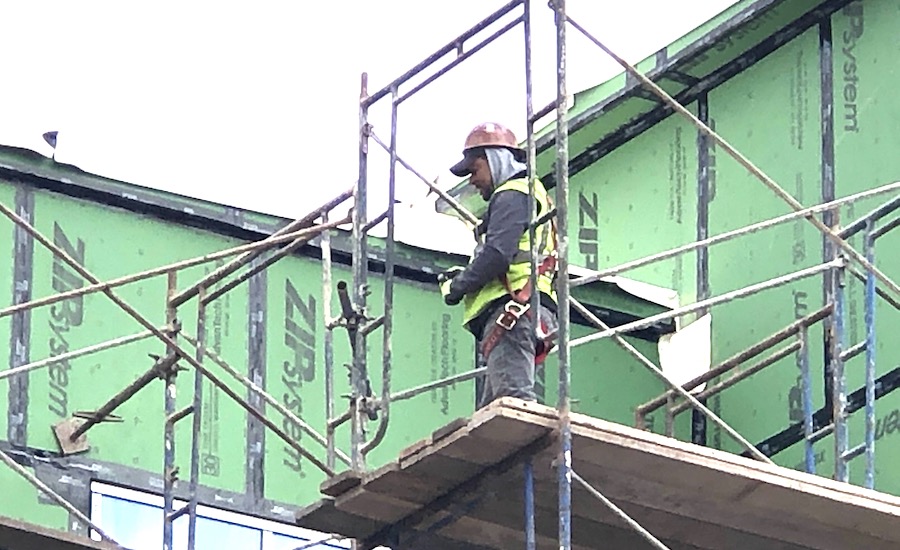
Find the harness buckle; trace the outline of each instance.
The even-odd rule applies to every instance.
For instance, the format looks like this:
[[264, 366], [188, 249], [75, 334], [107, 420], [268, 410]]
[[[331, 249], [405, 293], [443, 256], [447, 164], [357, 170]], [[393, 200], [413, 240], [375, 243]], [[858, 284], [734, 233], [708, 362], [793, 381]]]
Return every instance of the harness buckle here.
[[497, 317], [496, 324], [508, 331], [514, 327], [518, 320], [523, 315], [530, 309], [530, 304], [521, 304], [515, 301], [511, 300], [505, 304], [503, 312]]

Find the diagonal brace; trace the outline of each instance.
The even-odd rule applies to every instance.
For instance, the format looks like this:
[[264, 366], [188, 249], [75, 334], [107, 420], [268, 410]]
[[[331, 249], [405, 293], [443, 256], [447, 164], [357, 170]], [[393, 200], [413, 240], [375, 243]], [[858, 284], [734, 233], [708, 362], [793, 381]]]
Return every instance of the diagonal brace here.
[[124, 548], [120, 545], [98, 526], [92, 522], [88, 517], [72, 504], [63, 497], [54, 491], [47, 485], [21, 465], [6, 453], [0, 450], [0, 460], [25, 479], [37, 489], [45, 494], [75, 517], [78, 521], [92, 529], [105, 540], [109, 541], [117, 547]]
[[[200, 372], [216, 386], [239, 404], [249, 413], [257, 417], [289, 445], [328, 475], [333, 476], [335, 472], [289, 436], [270, 420], [262, 415], [205, 367], [191, 354], [121, 298], [109, 288], [104, 288], [100, 291], [107, 295], [110, 299], [137, 322], [168, 346], [167, 347]], [[100, 280], [50, 240], [33, 226], [5, 205], [0, 202], [0, 212], [26, 231], [37, 241], [65, 262], [81, 276], [89, 282], [95, 284], [99, 284]]]
[[[657, 96], [674, 110], [685, 117], [703, 134], [711, 139], [734, 159], [788, 204], [796, 212], [804, 209], [803, 205], [786, 191], [782, 187], [723, 138], [640, 71], [606, 46], [570, 17], [566, 17], [567, 21], [587, 38], [601, 49]], [[900, 286], [870, 262], [838, 234], [813, 215], [805, 218], [850, 258], [870, 272], [897, 296], [900, 296]]]
[[[618, 344], [632, 355], [675, 392], [688, 401], [693, 407], [702, 412], [715, 423], [724, 430], [747, 450], [754, 458], [772, 464], [773, 462], [715, 413], [704, 405], [687, 390], [673, 381], [656, 365], [619, 334], [614, 334], [613, 337]], [[569, 299], [575, 309], [601, 330], [608, 331], [611, 327], [598, 318], [583, 305], [574, 298]]]

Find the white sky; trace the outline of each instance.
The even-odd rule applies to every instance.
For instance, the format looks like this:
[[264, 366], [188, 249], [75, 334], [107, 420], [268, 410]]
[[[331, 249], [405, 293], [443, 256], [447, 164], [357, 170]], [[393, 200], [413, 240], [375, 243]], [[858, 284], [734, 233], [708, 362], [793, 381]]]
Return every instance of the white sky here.
[[[28, 148], [49, 156], [52, 152], [40, 136], [47, 130], [59, 130], [57, 160], [108, 177], [295, 219], [356, 181], [359, 74], [366, 70], [373, 93], [503, 4], [506, 0], [364, 0], [330, 1], [190, 2], [5, 0], [0, 7], [4, 78], [0, 90], [0, 143]], [[520, 26], [403, 104], [399, 114], [398, 153], [427, 177], [448, 188], [456, 181], [446, 168], [458, 159], [464, 137], [472, 126], [487, 119], [507, 124], [523, 139], [525, 114], [523, 36]], [[568, 14], [629, 60], [636, 61], [665, 46], [732, 4], [734, 0], [568, 0]], [[555, 39], [552, 13], [544, 0], [534, 0], [535, 109], [555, 98]], [[600, 83], [621, 71], [598, 49], [570, 27], [568, 53], [570, 94]], [[398, 235], [410, 242], [445, 234], [446, 226], [408, 210], [398, 215]], [[386, 207], [387, 156], [372, 143], [370, 177], [372, 214]], [[397, 192], [404, 203], [422, 205], [427, 189], [401, 169]], [[387, 141], [390, 128], [386, 101], [371, 117], [376, 132]]]

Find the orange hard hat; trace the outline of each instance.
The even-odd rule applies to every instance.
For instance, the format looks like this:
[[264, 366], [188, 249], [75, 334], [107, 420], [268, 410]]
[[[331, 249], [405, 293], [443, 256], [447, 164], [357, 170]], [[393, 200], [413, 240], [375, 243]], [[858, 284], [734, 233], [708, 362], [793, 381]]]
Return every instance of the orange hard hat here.
[[525, 162], [526, 152], [520, 148], [513, 132], [501, 124], [486, 122], [479, 125], [472, 129], [466, 138], [463, 150], [464, 158], [449, 169], [454, 175], [463, 176], [469, 174], [469, 164], [473, 152], [485, 147], [502, 147], [510, 150], [518, 161]]

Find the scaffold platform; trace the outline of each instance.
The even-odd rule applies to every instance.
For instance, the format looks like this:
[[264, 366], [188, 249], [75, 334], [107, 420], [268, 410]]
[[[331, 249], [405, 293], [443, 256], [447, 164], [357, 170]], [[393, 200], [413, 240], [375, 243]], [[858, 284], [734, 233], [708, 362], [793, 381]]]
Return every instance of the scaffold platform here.
[[[900, 548], [900, 498], [677, 440], [573, 412], [571, 419], [573, 439], [572, 470], [673, 550], [709, 549], [824, 550], [853, 549], [884, 550]], [[392, 542], [396, 547], [453, 550], [460, 548], [525, 548], [525, 466], [531, 459], [536, 548], [557, 548], [558, 522], [556, 452], [557, 409], [506, 397], [439, 430], [402, 452], [397, 460], [360, 478], [346, 471], [322, 484], [324, 498], [297, 513], [299, 526], [358, 538], [361, 550]], [[573, 483], [572, 512], [573, 548], [634, 549], [649, 547], [646, 541], [580, 485]]]

